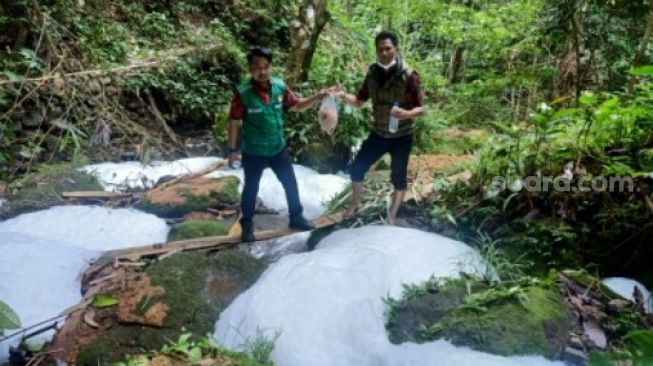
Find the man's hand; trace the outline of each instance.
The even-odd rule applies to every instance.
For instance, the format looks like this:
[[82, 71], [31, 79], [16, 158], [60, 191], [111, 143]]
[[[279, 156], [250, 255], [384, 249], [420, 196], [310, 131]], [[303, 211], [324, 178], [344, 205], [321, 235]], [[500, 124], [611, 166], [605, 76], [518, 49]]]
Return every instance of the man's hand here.
[[399, 107], [394, 107], [390, 114], [390, 115], [399, 119], [400, 120], [406, 119], [413, 118], [413, 114], [409, 111]]
[[317, 96], [320, 100], [327, 96], [331, 94], [330, 88], [324, 88], [326, 89], [321, 89], [317, 94]]
[[341, 84], [337, 84], [329, 88], [330, 94], [334, 96], [339, 98], [343, 98], [347, 93], [346, 92], [343, 88]]

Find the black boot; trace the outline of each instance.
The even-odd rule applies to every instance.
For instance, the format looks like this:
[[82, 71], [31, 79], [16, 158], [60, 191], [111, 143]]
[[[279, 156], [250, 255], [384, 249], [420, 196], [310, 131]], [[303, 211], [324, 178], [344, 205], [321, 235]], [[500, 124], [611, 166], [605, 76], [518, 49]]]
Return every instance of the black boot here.
[[298, 217], [291, 218], [290, 221], [289, 226], [290, 228], [304, 231], [309, 230], [313, 230], [315, 227], [313, 223], [307, 220], [302, 216], [296, 216]]
[[250, 220], [246, 220], [242, 219], [240, 220], [241, 230], [241, 238], [243, 242], [247, 242], [247, 243], [255, 241], [254, 233], [253, 228], [253, 222]]

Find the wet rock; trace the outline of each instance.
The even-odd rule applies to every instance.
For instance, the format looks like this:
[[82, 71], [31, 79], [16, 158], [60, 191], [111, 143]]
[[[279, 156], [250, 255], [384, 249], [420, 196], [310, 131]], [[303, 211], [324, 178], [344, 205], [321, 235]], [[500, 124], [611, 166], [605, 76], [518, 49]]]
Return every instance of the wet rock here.
[[604, 332], [601, 327], [596, 321], [591, 320], [587, 320], [583, 322], [583, 329], [585, 335], [594, 347], [601, 349], [605, 349], [607, 346], [607, 338]]
[[7, 195], [6, 201], [0, 209], [0, 218], [8, 218], [16, 216], [20, 214], [44, 209], [64, 203], [60, 193], [67, 191], [102, 190], [102, 187], [97, 178], [89, 174], [83, 172], [77, 171], [74, 167], [66, 165], [50, 167], [51, 171], [38, 174], [28, 178], [17, 192]]

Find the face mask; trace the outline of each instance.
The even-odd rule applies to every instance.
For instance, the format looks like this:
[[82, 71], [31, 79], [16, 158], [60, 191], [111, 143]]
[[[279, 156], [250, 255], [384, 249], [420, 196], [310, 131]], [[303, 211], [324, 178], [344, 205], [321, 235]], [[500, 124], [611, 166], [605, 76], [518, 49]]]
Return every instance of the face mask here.
[[379, 61], [377, 61], [377, 65], [378, 65], [382, 68], [387, 71], [390, 68], [396, 64], [396, 58], [387, 64], [383, 64]]

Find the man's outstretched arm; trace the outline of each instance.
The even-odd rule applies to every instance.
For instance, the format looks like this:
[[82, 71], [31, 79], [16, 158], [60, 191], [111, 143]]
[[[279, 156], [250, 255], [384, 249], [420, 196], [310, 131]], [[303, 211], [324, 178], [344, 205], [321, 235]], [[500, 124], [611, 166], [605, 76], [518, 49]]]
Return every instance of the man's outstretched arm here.
[[315, 104], [323, 99], [326, 95], [330, 94], [328, 89], [323, 89], [319, 91], [319, 92], [312, 96], [304, 98], [298, 98], [297, 102], [289, 110], [296, 111], [303, 111], [310, 108]]

